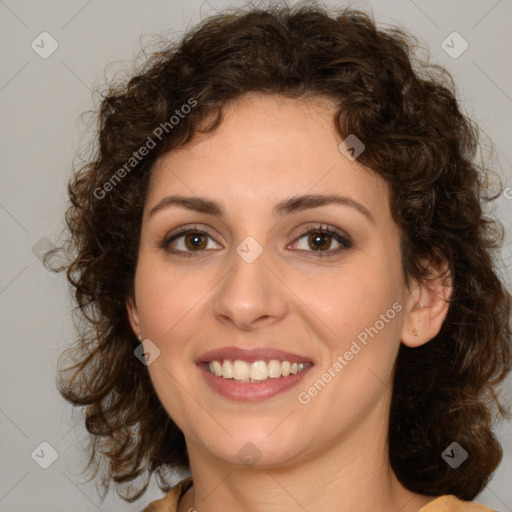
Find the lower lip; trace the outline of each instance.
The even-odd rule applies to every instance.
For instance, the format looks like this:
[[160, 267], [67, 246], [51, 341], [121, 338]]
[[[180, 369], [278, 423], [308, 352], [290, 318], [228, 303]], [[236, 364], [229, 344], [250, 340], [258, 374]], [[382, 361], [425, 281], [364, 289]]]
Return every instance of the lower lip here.
[[286, 377], [271, 378], [261, 383], [239, 382], [234, 380], [216, 376], [210, 373], [202, 363], [197, 365], [202, 373], [206, 381], [212, 389], [221, 395], [229, 399], [241, 401], [259, 401], [271, 398], [287, 391], [294, 387], [303, 379], [305, 375], [314, 365], [309, 365], [302, 371], [296, 374], [292, 374]]

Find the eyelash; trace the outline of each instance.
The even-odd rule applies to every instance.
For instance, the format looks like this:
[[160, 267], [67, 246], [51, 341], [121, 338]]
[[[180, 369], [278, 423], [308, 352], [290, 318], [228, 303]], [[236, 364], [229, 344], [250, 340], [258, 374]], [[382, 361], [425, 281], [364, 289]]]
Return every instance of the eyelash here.
[[[331, 257], [343, 251], [352, 247], [352, 241], [350, 236], [328, 226], [319, 226], [306, 228], [298, 235], [294, 242], [298, 241], [306, 235], [313, 234], [324, 234], [329, 235], [341, 244], [339, 248], [325, 251], [311, 251], [299, 250], [299, 251], [313, 254], [306, 257], [319, 258]], [[200, 253], [206, 250], [192, 251], [186, 251], [169, 249], [169, 245], [175, 240], [184, 235], [192, 233], [202, 235], [211, 238], [213, 238], [207, 231], [194, 227], [185, 228], [177, 232], [165, 237], [161, 243], [161, 248], [165, 250], [168, 254], [171, 254], [189, 258], [194, 257], [194, 253]]]

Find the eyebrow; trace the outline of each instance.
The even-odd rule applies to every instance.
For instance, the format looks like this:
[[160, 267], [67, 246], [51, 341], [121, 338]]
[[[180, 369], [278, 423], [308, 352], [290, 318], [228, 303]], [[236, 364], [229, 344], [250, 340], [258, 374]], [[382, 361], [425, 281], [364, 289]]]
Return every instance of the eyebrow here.
[[[273, 209], [273, 214], [277, 216], [282, 216], [296, 212], [320, 207], [333, 204], [348, 206], [354, 208], [366, 217], [370, 222], [375, 223], [375, 219], [367, 208], [360, 203], [348, 197], [331, 194], [305, 194], [291, 197], [277, 204]], [[149, 211], [149, 217], [160, 211], [172, 206], [176, 206], [225, 219], [226, 215], [224, 210], [218, 202], [204, 197], [172, 195], [164, 198]]]

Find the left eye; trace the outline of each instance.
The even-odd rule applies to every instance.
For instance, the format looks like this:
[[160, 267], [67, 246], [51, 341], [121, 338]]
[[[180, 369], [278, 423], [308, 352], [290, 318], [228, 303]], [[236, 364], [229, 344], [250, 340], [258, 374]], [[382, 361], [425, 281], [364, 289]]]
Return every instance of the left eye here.
[[[326, 252], [328, 254], [337, 253], [352, 246], [349, 238], [336, 230], [334, 230], [327, 228], [315, 228], [307, 231], [300, 236], [294, 244], [295, 248], [309, 252], [318, 253], [314, 256], [324, 256]], [[339, 245], [334, 248], [330, 248], [333, 242]], [[299, 240], [305, 239], [302, 243]], [[314, 251], [310, 251], [311, 247]]]

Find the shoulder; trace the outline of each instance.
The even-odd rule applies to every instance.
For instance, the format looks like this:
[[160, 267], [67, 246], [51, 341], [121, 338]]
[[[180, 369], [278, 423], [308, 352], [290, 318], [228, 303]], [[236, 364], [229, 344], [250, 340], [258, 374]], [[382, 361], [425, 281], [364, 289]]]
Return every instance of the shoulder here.
[[141, 512], [176, 512], [178, 503], [181, 497], [192, 484], [192, 477], [190, 476], [185, 478], [172, 487], [170, 491], [162, 498], [148, 504]]
[[463, 501], [453, 495], [443, 495], [434, 499], [417, 512], [499, 512], [482, 504], [470, 501]]

